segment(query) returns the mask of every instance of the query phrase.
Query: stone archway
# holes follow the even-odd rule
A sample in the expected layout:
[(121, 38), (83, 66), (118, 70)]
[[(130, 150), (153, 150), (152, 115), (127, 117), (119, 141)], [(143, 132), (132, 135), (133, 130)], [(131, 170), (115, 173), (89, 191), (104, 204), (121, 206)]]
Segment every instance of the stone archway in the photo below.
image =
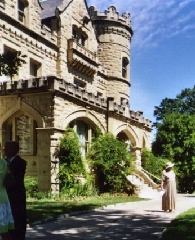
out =
[(137, 166), (141, 166), (141, 152), (142, 146), (140, 144), (140, 140), (137, 133), (136, 132), (130, 125), (124, 124), (122, 124), (116, 128), (115, 132), (114, 132), (116, 137), (120, 140), (127, 142), (129, 150), (130, 151), (135, 155), (135, 162)]
[(20, 99), (19, 97), (15, 105), (11, 107), (4, 113), (2, 113), (2, 115), (0, 119), (0, 126), (9, 118), (15, 114), (19, 111), (22, 111), (30, 115), (36, 120), (38, 127), (43, 128), (45, 127), (45, 123), (43, 117), (33, 108), (25, 103), (20, 101)]
[(78, 136), (81, 150), (82, 156), (85, 157), (90, 147), (92, 142), (97, 136), (97, 125), (89, 119), (85, 117), (80, 117), (76, 119), (75, 119), (69, 123), (69, 126), (74, 129)]
[(106, 131), (106, 130), (100, 119), (98, 119), (98, 117), (89, 110), (87, 108), (87, 110), (83, 108), (73, 112), (67, 116), (63, 124), (62, 129), (64, 129), (73, 121), (77, 119), (84, 119), (84, 121), (88, 122), (93, 125), (98, 127), (101, 131), (103, 133), (107, 132)]
[[(18, 98), (15, 105), (11, 107), (4, 113), (2, 115), (0, 119), (0, 138), (1, 148), (4, 146), (5, 142), (10, 140), (14, 140), (18, 141), (17, 137), (21, 136), (21, 129), (19, 136), (16, 132), (17, 127), (19, 132), (19, 126), (16, 125), (18, 124), (22, 124), (24, 128), (25, 128), (24, 123), (27, 125), (31, 125), (33, 129), (31, 129), (31, 130), (35, 132), (32, 134), (28, 132), (30, 128), (25, 130), (27, 135), (29, 134), (29, 141), (30, 139), (29, 145), (35, 145), (30, 149), (33, 149), (29, 154), (35, 155), (36, 149), (36, 140), (37, 138), (35, 128), (39, 127), (43, 127), (45, 125), (42, 116), (34, 109), (25, 103), (23, 101), (22, 103), (20, 98)], [(23, 154), (26, 150), (27, 153), (27, 147), (25, 151), (23, 147)], [(2, 148), (1, 150), (1, 156), (3, 155)], [(25, 137), (27, 141), (27, 136)], [(32, 139), (32, 135), (33, 137), (35, 139)], [(24, 137), (23, 140), (21, 141), (24, 141)]]

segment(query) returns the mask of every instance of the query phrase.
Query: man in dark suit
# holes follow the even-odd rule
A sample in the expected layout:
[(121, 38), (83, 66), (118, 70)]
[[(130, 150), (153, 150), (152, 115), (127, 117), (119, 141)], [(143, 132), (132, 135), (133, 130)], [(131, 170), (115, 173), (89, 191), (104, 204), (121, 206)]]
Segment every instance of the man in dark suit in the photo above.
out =
[(14, 141), (10, 141), (5, 143), (4, 151), (5, 153), (6, 158), (10, 171), (14, 177), (15, 181), (13, 185), (6, 188), (7, 192), (10, 202), (13, 216), (15, 225), (15, 229), (10, 231), (13, 240), (23, 240), (25, 239), (26, 229), (26, 192), (24, 184), (24, 178), (26, 170), (26, 161), (19, 156), (19, 144)]

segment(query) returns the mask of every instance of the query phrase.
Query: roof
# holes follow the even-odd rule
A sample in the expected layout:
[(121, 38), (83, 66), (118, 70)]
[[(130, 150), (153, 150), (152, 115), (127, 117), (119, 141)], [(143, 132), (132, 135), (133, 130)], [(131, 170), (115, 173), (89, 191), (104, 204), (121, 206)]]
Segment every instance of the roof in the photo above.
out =
[(40, 3), (43, 9), (42, 12), (41, 17), (42, 19), (49, 18), (55, 16), (55, 9), (58, 8), (59, 8), (60, 11), (63, 11), (69, 4), (72, 0), (47, 0), (40, 2)]

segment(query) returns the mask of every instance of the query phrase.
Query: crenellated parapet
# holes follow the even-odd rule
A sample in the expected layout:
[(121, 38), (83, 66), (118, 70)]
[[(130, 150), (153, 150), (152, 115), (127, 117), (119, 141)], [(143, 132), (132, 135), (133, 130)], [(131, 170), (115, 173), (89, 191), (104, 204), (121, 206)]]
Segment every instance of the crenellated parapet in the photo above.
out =
[(101, 97), (97, 96), (93, 93), (89, 92), (85, 89), (77, 86), (71, 83), (67, 82), (63, 79), (53, 76), (45, 76), (47, 77), (36, 78), (14, 81), (11, 83), (10, 81), (6, 82), (0, 83), (0, 96), (4, 96), (12, 94), (19, 94), (19, 95), (23, 94), (36, 93), (57, 91), (61, 94), (65, 94), (68, 97), (77, 101), (79, 100), (81, 102), (85, 105), (102, 109), (104, 111), (108, 111), (115, 115), (119, 115), (124, 117), (128, 120), (141, 125), (145, 128), (151, 129), (151, 121), (144, 118), (142, 112), (135, 112), (129, 109), (128, 103), (119, 105), (112, 99), (105, 99)]
[[(92, 20), (93, 21), (105, 21), (105, 23), (108, 22), (112, 21), (114, 23), (114, 22), (121, 25), (126, 28), (130, 30), (129, 31), (132, 37), (133, 33), (131, 24), (131, 20), (130, 13), (128, 13), (126, 12), (121, 15), (120, 15), (115, 6), (112, 6), (108, 7), (108, 9), (103, 12), (101, 12), (93, 6), (92, 5), (89, 9), (89, 13)], [(119, 29), (118, 28), (114, 28), (114, 26), (113, 24), (113, 28), (109, 29), (107, 28), (109, 27), (104, 28), (104, 31), (106, 31), (106, 28), (109, 32), (112, 29), (112, 31), (115, 31), (119, 33)]]
[(101, 12), (96, 8), (93, 6), (92, 5), (89, 9), (89, 13), (92, 19), (95, 20), (105, 20), (117, 21), (124, 25), (131, 27), (131, 22), (130, 13), (124, 12), (120, 17), (120, 15), (115, 6), (109, 6), (108, 9), (103, 12)]

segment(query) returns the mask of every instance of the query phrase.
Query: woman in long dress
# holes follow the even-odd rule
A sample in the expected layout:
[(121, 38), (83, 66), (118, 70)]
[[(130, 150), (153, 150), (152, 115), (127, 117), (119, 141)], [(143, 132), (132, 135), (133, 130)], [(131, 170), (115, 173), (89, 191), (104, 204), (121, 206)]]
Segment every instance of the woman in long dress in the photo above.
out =
[(165, 170), (163, 170), (162, 175), (162, 180), (161, 187), (164, 191), (164, 193), (162, 196), (162, 210), (164, 211), (168, 211), (170, 212), (175, 209), (176, 195), (176, 183), (175, 174), (173, 170), (172, 169), (174, 165), (173, 163), (169, 162), (166, 165)]
[(3, 184), (4, 179), (6, 174), (8, 170), (7, 166), (7, 162), (4, 159), (0, 159), (0, 235), (2, 239), (3, 240), (11, 240), (11, 237), (9, 233), (9, 230), (14, 229), (14, 222), (11, 210), (11, 208), (7, 193), (5, 188)]

